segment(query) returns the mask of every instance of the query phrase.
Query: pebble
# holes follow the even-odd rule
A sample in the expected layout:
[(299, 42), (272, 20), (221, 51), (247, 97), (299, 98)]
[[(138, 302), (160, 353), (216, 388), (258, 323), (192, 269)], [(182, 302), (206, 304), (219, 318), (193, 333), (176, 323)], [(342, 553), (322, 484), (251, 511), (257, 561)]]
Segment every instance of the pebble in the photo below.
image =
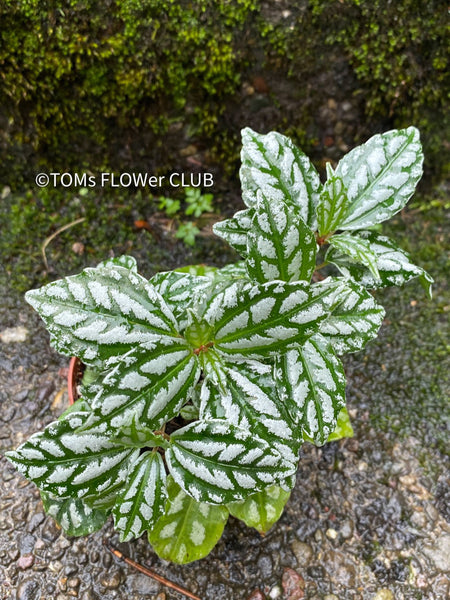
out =
[(5, 344), (14, 343), (18, 343), (26, 341), (29, 332), (26, 328), (22, 326), (7, 328), (0, 332), (0, 338), (1, 342)]
[(20, 569), (25, 570), (30, 568), (33, 566), (35, 558), (33, 554), (24, 554), (17, 560), (17, 564)]
[(253, 591), (247, 599), (248, 600), (265, 600), (265, 597), (262, 592), (258, 589), (257, 589)]
[(40, 588), (39, 583), (36, 579), (24, 579), (19, 585), (17, 589), (17, 600), (39, 600), (41, 597), (41, 592)]
[(273, 569), (272, 561), (269, 556), (265, 555), (263, 555), (258, 558), (257, 565), (260, 572), (267, 576), (271, 574)]
[(373, 599), (374, 600), (395, 600), (394, 595), (389, 589), (385, 588), (380, 588), (377, 592)]
[(82, 595), (80, 600), (99, 600), (99, 599), (98, 595), (92, 590), (91, 589), (84, 591)]
[(277, 600), (277, 599), (282, 597), (283, 592), (280, 586), (278, 585), (276, 585), (270, 590), (269, 594), (269, 598), (272, 600)]
[(38, 512), (33, 515), (30, 520), (28, 526), (28, 530), (29, 532), (33, 532), (38, 526), (42, 524), (45, 519), (45, 517), (44, 513), (40, 512)]
[(300, 600), (304, 598), (304, 594), (305, 582), (302, 576), (297, 573), (297, 572), (290, 568), (285, 568), (283, 572), (282, 580), (282, 584), (284, 596), (285, 600)]
[(326, 535), (329, 539), (334, 540), (338, 537), (338, 533), (335, 529), (331, 528), (330, 528), (326, 530)]
[(66, 576), (70, 576), (75, 574), (78, 570), (77, 565), (73, 563), (68, 563), (64, 568), (64, 572)]
[(158, 592), (160, 587), (159, 583), (143, 574), (139, 573), (135, 573), (127, 576), (125, 581), (127, 588), (131, 593), (138, 594), (146, 594), (150, 595)]
[(59, 589), (64, 592), (67, 590), (67, 577), (60, 577), (58, 580), (57, 584)]
[(58, 528), (55, 521), (50, 517), (48, 517), (42, 529), (41, 533), (41, 537), (45, 540), (49, 542), (53, 542), (57, 539), (60, 534), (60, 530)]
[(307, 566), (310, 562), (313, 555), (313, 551), (310, 545), (307, 544), (298, 540), (294, 540), (291, 544), (291, 548), (299, 565), (303, 567)]
[(422, 551), (434, 564), (439, 571), (446, 572), (450, 572), (450, 535), (442, 535), (431, 545), (423, 545)]
[(350, 520), (348, 519), (343, 521), (340, 527), (340, 532), (341, 536), (345, 539), (349, 539), (353, 536), (354, 530), (354, 523)]
[(106, 588), (109, 589), (114, 589), (118, 588), (121, 582), (121, 573), (118, 571), (114, 571), (106, 577), (101, 578), (101, 585)]

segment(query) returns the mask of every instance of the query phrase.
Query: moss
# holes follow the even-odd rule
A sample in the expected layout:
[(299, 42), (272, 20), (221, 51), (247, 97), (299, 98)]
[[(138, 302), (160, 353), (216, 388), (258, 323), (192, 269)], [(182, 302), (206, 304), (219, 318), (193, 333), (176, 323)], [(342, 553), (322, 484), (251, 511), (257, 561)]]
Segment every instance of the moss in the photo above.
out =
[[(378, 131), (413, 124), (421, 129), (427, 160), (427, 171), (438, 177), (448, 165), (448, 147), (443, 146), (448, 120), (448, 56), (445, 43), (447, 7), (443, 0), (399, 0), (395, 2), (351, 0), (303, 0), (285, 12), (279, 2), (190, 0), (81, 0), (6, 0), (0, 4), (0, 66), (2, 74), (0, 81), (0, 177), (12, 184), (29, 184), (36, 171), (152, 169), (162, 171), (180, 167), (180, 146), (195, 143), (228, 179), (235, 175), (240, 142), (239, 131), (244, 124), (262, 131), (277, 129), (293, 137), (306, 152), (318, 160), (323, 159), (328, 118), (320, 119), (317, 113), (332, 93), (342, 102), (345, 95), (358, 103), (357, 123), (345, 142), (349, 146)], [(265, 82), (266, 89), (246, 97), (241, 84), (251, 84), (255, 77)]]
[(449, 156), (446, 138), (450, 128), (447, 106), (449, 97), (449, 59), (445, 41), (447, 36), (447, 3), (442, 0), (434, 0), (424, 3), (419, 0), (400, 0), (395, 2), (352, 0), (337, 2), (333, 0), (309, 0), (307, 10), (300, 12), (293, 30), (285, 35), (280, 53), (288, 58), (290, 75), (298, 75), (316, 67), (318, 75), (332, 65), (331, 56), (345, 56), (356, 79), (353, 94), (363, 100), (365, 117), (369, 123), (379, 122), (384, 130), (389, 126), (401, 128), (413, 124), (420, 129), (424, 144), (427, 172), (439, 177), (449, 166)]
[(252, 18), (257, 3), (251, 0), (239, 0), (217, 4), (209, 0), (179, 3), (172, 0), (126, 0), (103, 2), (96, 0), (48, 2), (37, 0), (7, 1), (0, 6), (1, 31), (0, 60), (2, 75), (0, 82), (0, 103), (8, 108), (1, 116), (7, 124), (4, 145), (12, 141), (6, 168), (24, 171), (24, 163), (15, 164), (20, 150), (38, 155), (44, 167), (51, 158), (51, 168), (56, 171), (83, 164), (83, 156), (89, 167), (118, 163), (117, 159), (135, 164), (149, 158), (158, 159), (161, 167), (167, 162), (150, 141), (166, 133), (172, 122), (187, 121), (202, 135), (212, 135), (217, 128), (217, 122), (224, 109), (224, 99), (235, 93), (245, 61), (240, 45), (244, 30)]

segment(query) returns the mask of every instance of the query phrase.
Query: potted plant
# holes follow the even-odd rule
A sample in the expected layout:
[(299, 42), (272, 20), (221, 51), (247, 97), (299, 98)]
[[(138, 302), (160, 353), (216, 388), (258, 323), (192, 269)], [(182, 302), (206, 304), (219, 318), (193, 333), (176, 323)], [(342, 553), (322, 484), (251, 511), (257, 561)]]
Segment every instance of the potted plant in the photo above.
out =
[[(422, 174), (422, 154), (418, 131), (413, 127), (377, 135), (345, 156), (334, 170), (327, 164), (327, 181), (322, 184), (312, 163), (290, 140), (277, 132), (261, 135), (244, 128), (241, 175), (244, 210), (215, 225), (215, 232), (241, 254), (243, 260), (221, 269), (194, 267), (157, 274), (149, 280), (138, 274), (134, 258), (124, 255), (27, 293), (26, 298), (46, 322), (55, 349), (68, 356), (77, 356), (90, 370), (81, 388), (81, 397), (61, 416), (6, 457), (40, 489), (44, 506), (68, 535), (86, 535), (101, 527), (111, 513), (122, 542), (146, 534), (158, 556), (181, 564), (206, 556), (219, 539), (230, 513), (264, 533), (280, 518), (295, 482), (300, 447), (305, 439), (317, 445), (352, 433), (345, 405), (345, 375), (340, 356), (360, 349), (378, 334), (385, 312), (369, 291), (419, 278), (430, 295), (432, 279), (395, 242), (380, 233), (379, 224), (404, 208)], [(327, 277), (320, 275), (327, 264)]]

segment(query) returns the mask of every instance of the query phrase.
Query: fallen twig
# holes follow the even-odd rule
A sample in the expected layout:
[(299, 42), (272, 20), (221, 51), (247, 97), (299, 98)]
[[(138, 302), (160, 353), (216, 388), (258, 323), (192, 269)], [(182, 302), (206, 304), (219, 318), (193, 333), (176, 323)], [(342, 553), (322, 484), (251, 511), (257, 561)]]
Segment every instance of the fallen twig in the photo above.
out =
[(63, 226), (57, 230), (55, 232), (45, 239), (42, 245), (41, 250), (46, 270), (48, 270), (48, 264), (46, 254), (45, 252), (46, 248), (51, 241), (61, 233), (66, 230), (80, 223), (85, 220), (85, 216)]
[(188, 597), (194, 600), (202, 600), (198, 597), (187, 590), (176, 584), (155, 573), (154, 572), (122, 554), (119, 550), (111, 546), (104, 540), (103, 542), (107, 549), (117, 558), (121, 560), (135, 568), (141, 572), (159, 582), (167, 587), (171, 588)]

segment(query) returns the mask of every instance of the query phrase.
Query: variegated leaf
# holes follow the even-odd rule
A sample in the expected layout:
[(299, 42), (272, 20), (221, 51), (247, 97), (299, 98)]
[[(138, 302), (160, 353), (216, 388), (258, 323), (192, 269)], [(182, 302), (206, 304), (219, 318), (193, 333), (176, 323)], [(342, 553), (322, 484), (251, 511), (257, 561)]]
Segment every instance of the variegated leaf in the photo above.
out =
[(154, 448), (161, 447), (165, 448), (169, 446), (168, 442), (161, 432), (155, 432), (139, 423), (134, 415), (131, 424), (119, 428), (110, 438), (111, 441), (127, 447), (140, 448), (149, 447)]
[(345, 280), (344, 284), (341, 286), (337, 301), (330, 314), (326, 319), (320, 322), (318, 332), (324, 336), (332, 345), (337, 354), (360, 351), (367, 342), (375, 338), (382, 323), (385, 313), (384, 308), (375, 301), (371, 294), (360, 285), (350, 280)]
[(317, 172), (307, 156), (296, 147), (290, 139), (276, 132), (271, 132), (266, 135), (259, 134), (249, 128), (244, 128), (242, 132), (242, 142), (240, 180), (241, 178), (243, 200), (247, 206), (252, 207), (257, 203), (257, 189), (261, 191), (267, 198), (294, 204), (300, 209), (302, 220), (314, 230), (316, 227), (316, 214), (315, 209), (318, 202), (320, 187), (320, 180)]
[(327, 172), (328, 176), (321, 192), (319, 202), (317, 208), (318, 232), (320, 236), (324, 236), (335, 231), (346, 213), (349, 203), (345, 187), (341, 178), (335, 175), (329, 163), (327, 163)]
[(140, 537), (146, 530), (150, 530), (158, 519), (163, 514), (167, 496), (166, 487), (166, 474), (164, 465), (161, 455), (156, 452), (149, 451), (142, 454), (133, 466), (124, 485), (124, 490), (117, 499), (112, 512), (116, 529), (119, 533), (121, 542), (127, 541)]
[(213, 504), (221, 504), (243, 499), (251, 492), (260, 490), (294, 473), (297, 465), (288, 462), (273, 447), (247, 430), (235, 426), (222, 419), (194, 422), (171, 434), (171, 446), (166, 452), (166, 459), (169, 470), (175, 481), (182, 487), (184, 491), (196, 500)]
[(317, 246), (314, 234), (302, 219), (300, 209), (296, 206), (287, 204), (280, 200), (269, 199), (257, 191), (258, 201), (252, 221), (252, 226), (247, 236), (247, 269), (250, 277), (262, 283), (274, 280), (280, 280), (289, 282), (302, 280), (309, 282), (315, 269)]
[(26, 299), (37, 311), (44, 320), (51, 335), (54, 347), (63, 354), (79, 356), (85, 364), (103, 367), (128, 351), (134, 346), (157, 339), (162, 336), (176, 336), (176, 320), (163, 299), (145, 279), (133, 271), (118, 266), (113, 269), (107, 267), (86, 269), (78, 275), (68, 277), (51, 283), (39, 289), (27, 292)]
[(247, 277), (247, 270), (244, 261), (239, 261), (236, 263), (232, 263), (222, 268), (217, 270), (216, 275), (216, 279), (220, 280), (229, 279), (238, 279)]
[(221, 536), (228, 518), (228, 510), (223, 506), (215, 506), (202, 502), (198, 502), (184, 492), (173, 479), (170, 475), (167, 480), (168, 499), (164, 513), (159, 519), (149, 533), (149, 541), (160, 558), (179, 564), (185, 564), (205, 557), (213, 548), (219, 540)]
[(213, 229), (214, 233), (223, 239), (244, 258), (247, 256), (247, 236), (252, 226), (252, 218), (254, 213), (254, 209), (246, 209), (235, 213), (233, 217), (214, 224)]
[(329, 240), (331, 252), (326, 253), (325, 260), (329, 262), (333, 262), (329, 257), (333, 250), (337, 250), (359, 264), (365, 266), (376, 280), (380, 280), (380, 276), (377, 265), (377, 257), (369, 242), (358, 235), (346, 234), (333, 235)]
[(53, 518), (63, 530), (66, 535), (75, 537), (88, 535), (100, 529), (108, 518), (108, 511), (90, 508), (83, 500), (74, 498), (60, 498), (44, 492), (40, 492), (45, 512)]
[[(86, 431), (109, 431), (111, 435), (120, 428), (128, 426), (135, 420), (138, 425), (151, 430), (157, 430), (165, 423), (177, 415), (182, 406), (187, 402), (200, 376), (198, 359), (183, 339), (162, 338), (157, 342), (137, 346), (125, 355), (121, 361), (105, 376), (101, 388), (94, 386), (93, 390), (94, 396), (91, 402), (93, 414), (82, 428)], [(90, 391), (86, 388), (85, 395)]]
[(337, 441), (343, 438), (350, 438), (354, 436), (354, 432), (347, 409), (346, 407), (343, 407), (338, 416), (336, 428), (334, 430), (329, 436), (327, 442)]
[(290, 411), (292, 419), (299, 424), (306, 435), (313, 439), (316, 444), (320, 445), (326, 442), (329, 435), (336, 427), (338, 414), (345, 404), (345, 373), (341, 362), (335, 354), (332, 345), (317, 333), (299, 347), (289, 351), (277, 359), (275, 367), (275, 375), (279, 385), (282, 397)]
[(341, 178), (346, 189), (349, 203), (347, 210), (339, 224), (339, 229), (350, 230), (365, 228), (386, 220), (402, 209), (414, 192), (416, 186), (422, 175), (423, 154), (418, 130), (413, 127), (401, 130), (394, 130), (373, 136), (364, 144), (357, 147), (343, 157), (337, 166), (335, 175)]
[[(329, 442), (336, 441), (345, 438), (353, 437), (354, 433), (346, 407), (343, 407), (339, 413), (336, 426), (333, 432), (329, 434), (329, 435), (326, 441)], [(314, 438), (309, 435), (304, 431), (303, 436), (304, 441), (316, 444)], [(322, 445), (321, 443), (316, 445)]]
[(150, 281), (158, 293), (162, 296), (167, 305), (173, 313), (178, 323), (178, 330), (183, 331), (187, 323), (186, 313), (187, 309), (192, 305), (196, 296), (205, 294), (212, 284), (212, 277), (208, 276), (199, 276), (191, 274), (174, 271), (170, 271), (155, 274)]
[(217, 267), (211, 266), (201, 263), (202, 264), (188, 265), (175, 269), (174, 272), (187, 274), (198, 277), (207, 277), (214, 280), (214, 275), (217, 270)]
[(279, 398), (271, 366), (254, 361), (249, 361), (245, 363), (231, 364), (216, 362), (212, 364), (206, 364), (206, 376), (203, 383), (201, 395), (200, 418), (206, 420), (211, 419), (224, 418), (232, 424), (249, 431), (273, 445), (289, 462), (296, 464), (301, 443), (301, 436), (296, 433), (293, 428), (293, 423), (284, 404)]
[(69, 413), (65, 419), (54, 422), (47, 426), (44, 431), (34, 434), (16, 450), (6, 453), (7, 458), (15, 465), (17, 469), (36, 484), (39, 489), (59, 497), (86, 498), (103, 494), (114, 490), (124, 482), (130, 467), (140, 451), (123, 447), (111, 442), (108, 436), (97, 433), (78, 433), (77, 429), (84, 423), (85, 414)]
[(253, 527), (263, 534), (267, 532), (279, 519), (290, 496), (290, 492), (285, 491), (279, 485), (274, 485), (249, 496), (242, 502), (229, 503), (227, 507), (231, 515), (243, 521), (249, 527)]
[(237, 357), (256, 358), (275, 355), (298, 343), (302, 342), (317, 331), (320, 321), (326, 318), (334, 301), (335, 288), (324, 286), (320, 287), (310, 286), (304, 282), (289, 283), (278, 281), (261, 284), (252, 284), (241, 280), (215, 290), (208, 299), (203, 309), (203, 318), (214, 327), (214, 348), (222, 355), (233, 355), (233, 360)]
[(106, 260), (99, 263), (96, 268), (109, 268), (122, 267), (128, 269), (132, 271), (137, 272), (137, 265), (136, 260), (133, 256), (129, 255), (121, 255), (121, 256), (110, 258)]
[(391, 286), (399, 286), (417, 277), (430, 298), (433, 279), (426, 271), (412, 262), (410, 255), (389, 238), (372, 231), (359, 231), (354, 233), (366, 242), (375, 256), (377, 269), (380, 276), (377, 280), (368, 269), (352, 260), (342, 252), (337, 249), (329, 250), (327, 260), (337, 266), (345, 276), (349, 277), (369, 289), (373, 289)]

